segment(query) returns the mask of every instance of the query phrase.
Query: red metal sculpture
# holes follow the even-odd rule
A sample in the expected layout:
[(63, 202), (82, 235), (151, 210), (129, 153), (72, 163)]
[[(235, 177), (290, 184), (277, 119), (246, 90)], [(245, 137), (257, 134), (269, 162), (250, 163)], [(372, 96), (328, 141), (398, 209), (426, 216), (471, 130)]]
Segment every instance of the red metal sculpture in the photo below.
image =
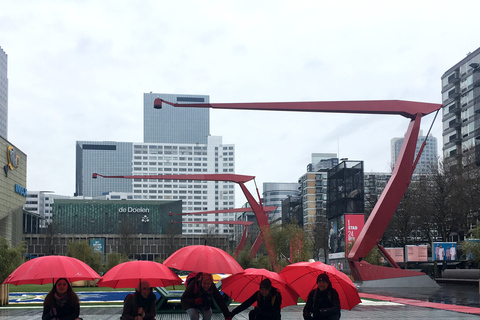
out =
[[(370, 265), (362, 260), (379, 242), (408, 186), (420, 153), (414, 161), (417, 140), (422, 117), (440, 109), (442, 105), (438, 104), (396, 100), (350, 101), (300, 102), (245, 103), (217, 103), (195, 104), (183, 104), (173, 103), (157, 98), (154, 103), (154, 108), (161, 108), (163, 102), (176, 107), (196, 107), (224, 109), (258, 110), (316, 112), (347, 113), (400, 115), (411, 120), (391, 177), (379, 200), (376, 204), (356, 242), (348, 255), (349, 264), (355, 280), (369, 280), (420, 275), (425, 274), (396, 268), (389, 268)], [(255, 209), (252, 205), (260, 227), (268, 228), (267, 218), (262, 214), (256, 214), (261, 211), (261, 205), (255, 202)], [(254, 202), (246, 196), (250, 204)], [(387, 258), (393, 260), (387, 253)]]

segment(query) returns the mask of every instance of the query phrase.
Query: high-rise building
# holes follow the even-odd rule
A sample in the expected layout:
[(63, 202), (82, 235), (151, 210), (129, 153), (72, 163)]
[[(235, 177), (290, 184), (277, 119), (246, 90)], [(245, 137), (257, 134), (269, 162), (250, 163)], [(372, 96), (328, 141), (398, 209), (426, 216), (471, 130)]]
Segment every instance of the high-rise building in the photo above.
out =
[[(119, 142), (77, 141), (76, 168), (76, 196), (98, 197), (110, 193), (128, 193), (133, 195), (133, 200), (182, 200), (182, 211), (185, 213), (231, 209), (235, 206), (235, 183), (218, 181), (168, 180), (146, 179), (106, 179), (102, 178), (92, 179), (92, 173), (117, 176), (130, 175), (158, 175), (235, 173), (235, 155), (234, 144), (222, 144), (222, 137), (209, 135), (209, 116), (208, 109), (190, 108), (191, 112), (164, 104), (161, 110), (153, 108), (153, 100), (158, 97), (173, 102), (208, 102), (208, 96), (145, 94), (145, 114), (151, 114), (145, 117), (145, 143)], [(199, 214), (184, 216), (182, 230), (183, 234), (222, 233), (230, 233), (234, 227), (228, 224), (215, 226), (195, 222), (218, 221), (235, 221), (235, 213), (217, 213), (215, 214)], [(165, 130), (164, 126), (170, 126), (173, 122), (175, 129)], [(155, 111), (161, 113), (161, 117), (154, 115)], [(158, 123), (151, 120), (157, 119)]]
[(328, 170), (338, 164), (338, 159), (336, 153), (312, 153), (312, 163), (307, 165), (307, 173), (301, 176), (298, 181), (300, 188), (300, 195), (302, 199), (303, 217), (303, 221), (304, 229), (308, 231), (313, 231), (317, 224), (326, 224), (327, 192)]
[(7, 55), (0, 46), (0, 136), (7, 140), (8, 140), (8, 88), (7, 67)]
[[(437, 139), (430, 135), (428, 138), (424, 136), (422, 130), (420, 130), (416, 145), (415, 156), (416, 157), (423, 143), (426, 138), (426, 143), (421, 156), (418, 162), (414, 172), (416, 174), (428, 174), (431, 170), (431, 166), (436, 164), (438, 160), (438, 156)], [(393, 138), (391, 141), (391, 149), (392, 169), (393, 169), (398, 157), (404, 138)]]
[(289, 196), (297, 196), (299, 192), (299, 183), (297, 182), (290, 183), (272, 182), (264, 182), (263, 185), (263, 206), (275, 206), (278, 208), (269, 213), (269, 221), (275, 223), (282, 223), (282, 201), (286, 199)]
[(480, 48), (477, 48), (445, 72), (441, 78), (442, 83), (443, 123), (443, 151), (444, 159), (448, 161), (456, 158), (467, 152), (472, 151), (475, 156), (475, 163), (480, 164), (480, 100)]
[(207, 144), (207, 139), (210, 132), (209, 108), (190, 108), (174, 107), (163, 102), (162, 109), (154, 109), (154, 100), (157, 98), (174, 103), (188, 104), (195, 103), (209, 103), (209, 95), (164, 94), (150, 93), (144, 93), (144, 142), (149, 143), (166, 143)]

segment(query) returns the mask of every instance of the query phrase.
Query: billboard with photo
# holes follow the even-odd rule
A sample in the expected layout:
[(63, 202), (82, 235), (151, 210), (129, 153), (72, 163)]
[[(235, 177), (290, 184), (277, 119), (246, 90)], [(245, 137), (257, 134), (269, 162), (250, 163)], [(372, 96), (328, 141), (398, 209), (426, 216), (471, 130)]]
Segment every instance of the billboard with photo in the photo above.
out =
[(457, 250), (456, 243), (454, 242), (433, 242), (432, 248), (432, 259), (438, 261), (452, 260), (456, 260), (458, 259), (457, 254)]
[(331, 219), (328, 222), (329, 227), (328, 234), (329, 259), (344, 258), (346, 255), (346, 251), (348, 243), (357, 239), (364, 226), (364, 214), (347, 214)]
[(406, 247), (405, 245), (406, 257), (406, 261), (417, 262), (423, 262), (428, 261), (428, 249), (427, 245), (407, 245)]
[(345, 256), (345, 216), (343, 215), (338, 217), (334, 218), (328, 220), (328, 239), (329, 255), (329, 259), (344, 258)]

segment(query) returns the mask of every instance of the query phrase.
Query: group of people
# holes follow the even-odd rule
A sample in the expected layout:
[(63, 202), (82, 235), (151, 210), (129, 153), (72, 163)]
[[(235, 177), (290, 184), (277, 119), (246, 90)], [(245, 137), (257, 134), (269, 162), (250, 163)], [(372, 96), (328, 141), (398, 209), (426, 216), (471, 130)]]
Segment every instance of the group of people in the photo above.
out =
[[(199, 320), (201, 313), (204, 320), (211, 320), (213, 303), (216, 302), (226, 319), (230, 320), (237, 314), (245, 310), (256, 302), (256, 306), (249, 312), (249, 320), (280, 320), (282, 297), (279, 290), (274, 287), (267, 277), (260, 282), (259, 290), (243, 303), (230, 311), (218, 288), (214, 284), (212, 275), (208, 273), (197, 273), (193, 279), (187, 285), (181, 299), (181, 304), (191, 320)], [(303, 311), (303, 319), (308, 320), (338, 320), (340, 316), (340, 302), (338, 293), (332, 286), (327, 274), (323, 273), (317, 277), (317, 287), (310, 292)], [(71, 287), (67, 279), (62, 278), (57, 281), (45, 299), (42, 320), (82, 320), (79, 316), (80, 310), (78, 297)], [(125, 298), (121, 320), (150, 320), (155, 319), (156, 311), (156, 298), (148, 281), (141, 281), (134, 293), (130, 294)]]
[[(260, 282), (259, 290), (244, 302), (230, 312), (218, 289), (214, 284), (212, 275), (207, 273), (197, 273), (195, 280), (190, 282), (187, 286), (181, 300), (182, 307), (187, 313), (191, 320), (199, 320), (201, 313), (204, 320), (210, 320), (212, 316), (213, 301), (215, 301), (221, 310), (225, 318), (230, 320), (237, 314), (245, 310), (256, 302), (256, 307), (249, 312), (249, 320), (281, 320), (281, 311), (282, 297), (279, 290), (272, 286), (271, 282), (267, 277)], [(338, 320), (340, 317), (340, 301), (338, 293), (332, 286), (327, 274), (323, 273), (317, 277), (317, 287), (310, 292), (305, 306), (303, 312), (303, 318), (306, 320)]]

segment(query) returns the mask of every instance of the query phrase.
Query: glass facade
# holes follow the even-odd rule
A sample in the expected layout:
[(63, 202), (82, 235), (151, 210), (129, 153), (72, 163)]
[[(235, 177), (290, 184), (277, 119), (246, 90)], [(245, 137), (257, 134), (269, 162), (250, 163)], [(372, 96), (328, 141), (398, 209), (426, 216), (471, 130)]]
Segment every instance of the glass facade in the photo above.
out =
[(99, 196), (106, 192), (112, 191), (121, 192), (132, 192), (132, 184), (130, 180), (126, 179), (102, 179), (104, 178), (93, 179), (91, 174), (96, 173), (104, 175), (132, 175), (132, 143), (124, 142), (106, 142), (84, 141), (76, 141), (76, 196)]
[(174, 103), (188, 104), (197, 103), (209, 103), (209, 95), (188, 95), (168, 94), (144, 93), (144, 142), (149, 143), (179, 143), (196, 144), (194, 143), (206, 144), (210, 132), (209, 127), (210, 123), (209, 118), (209, 108), (188, 108), (174, 107), (164, 103), (161, 109), (156, 109), (153, 107), (155, 98), (159, 98)]
[(278, 208), (269, 214), (269, 221), (272, 222), (278, 220), (281, 222), (282, 214), (282, 201), (286, 199), (289, 196), (298, 196), (299, 192), (299, 183), (271, 183), (267, 183), (263, 183), (263, 206), (275, 206)]
[(181, 233), (181, 224), (172, 224), (171, 221), (181, 222), (181, 216), (177, 215), (170, 216), (169, 212), (176, 212), (181, 213), (181, 201), (129, 201), (89, 200), (78, 200), (56, 199), (53, 205), (53, 219), (54, 223), (53, 228), (54, 233), (67, 234), (118, 234), (127, 232), (133, 234), (163, 234), (168, 228), (170, 233)]
[(329, 219), (338, 217), (346, 213), (364, 213), (365, 208), (364, 201), (364, 172), (363, 161), (344, 161), (328, 171), (328, 191), (327, 218)]

